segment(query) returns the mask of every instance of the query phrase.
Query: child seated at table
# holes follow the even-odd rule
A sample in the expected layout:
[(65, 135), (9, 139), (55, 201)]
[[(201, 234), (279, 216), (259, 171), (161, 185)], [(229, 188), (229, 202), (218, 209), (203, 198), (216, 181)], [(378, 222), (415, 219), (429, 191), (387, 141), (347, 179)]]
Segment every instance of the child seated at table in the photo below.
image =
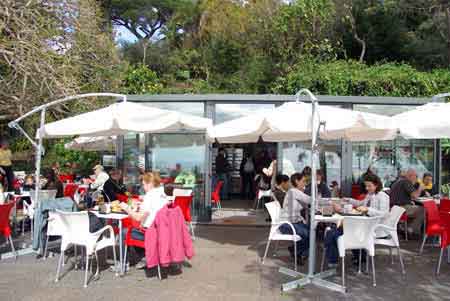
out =
[[(354, 200), (350, 201), (357, 211), (372, 216), (378, 216), (385, 217), (388, 215), (390, 208), (390, 200), (388, 195), (382, 191), (382, 182), (378, 176), (372, 174), (365, 177), (365, 186), (368, 193), (362, 201)], [(338, 224), (339, 225), (333, 225), (325, 234), (324, 242), (326, 251), (326, 255), (329, 265), (336, 266), (338, 257), (337, 239), (343, 234), (342, 225)], [(335, 211), (342, 212), (342, 207), (338, 204), (333, 204)], [(353, 254), (356, 264), (359, 257), (359, 252), (354, 250)], [(366, 256), (361, 256), (364, 261)], [(380, 221), (381, 224), (384, 221)]]

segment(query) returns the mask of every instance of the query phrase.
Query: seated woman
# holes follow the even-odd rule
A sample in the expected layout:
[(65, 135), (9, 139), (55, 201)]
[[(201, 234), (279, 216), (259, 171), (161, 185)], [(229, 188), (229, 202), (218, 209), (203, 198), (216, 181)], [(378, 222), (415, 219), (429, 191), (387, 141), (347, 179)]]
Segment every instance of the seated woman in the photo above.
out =
[[(366, 189), (368, 193), (363, 201), (351, 200), (352, 205), (356, 206), (356, 210), (357, 210), (370, 216), (378, 216), (385, 217), (388, 215), (390, 208), (390, 200), (388, 195), (382, 191), (382, 184), (380, 178), (373, 174), (369, 174), (364, 179)], [(327, 260), (330, 265), (336, 265), (338, 257), (337, 238), (343, 234), (342, 225), (332, 227), (329, 231), (326, 232), (324, 243), (325, 244)], [(340, 205), (335, 204), (335, 210), (339, 212), (341, 209)], [(359, 252), (354, 253), (355, 259), (358, 259)], [(366, 259), (364, 255), (362, 259)]]
[[(281, 214), (281, 220), (286, 220), (293, 224), (297, 235), (301, 236), (301, 240), (297, 242), (297, 256), (300, 256), (299, 263), (302, 263), (301, 258), (308, 255), (309, 239), (309, 226), (301, 214), (302, 209), (310, 204), (311, 198), (303, 192), (306, 186), (305, 179), (306, 181), (305, 175), (300, 173), (294, 173), (291, 177), (291, 182), (292, 188), (288, 190), (284, 200), (283, 207)], [(280, 228), (280, 232), (284, 234), (292, 234), (292, 231), (288, 224), (283, 224)], [(293, 257), (294, 255), (294, 248), (292, 246), (288, 249)]]
[[(168, 199), (164, 191), (164, 187), (160, 185), (160, 177), (158, 173), (152, 172), (147, 172), (142, 177), (142, 185), (145, 192), (142, 203), (137, 206), (132, 206), (131, 208), (125, 203), (121, 203), (120, 205), (123, 210), (127, 212), (132, 219), (140, 223), (141, 227), (145, 229), (151, 226), (156, 216), (158, 211), (168, 203)], [(131, 232), (131, 237), (135, 240), (139, 240), (144, 241), (145, 233), (134, 227)], [(125, 228), (122, 233), (125, 238), (128, 230), (127, 229)]]
[(27, 175), (24, 180), (23, 189), (25, 191), (35, 190), (34, 176), (32, 175)]
[(433, 175), (430, 173), (427, 172), (423, 174), (423, 176), (422, 181), (419, 180), (418, 182), (423, 188), (422, 192), (420, 196), (421, 197), (430, 197), (436, 194), (438, 194), (438, 192), (434, 185), (433, 184)]
[(63, 184), (59, 179), (56, 173), (55, 169), (52, 168), (48, 173), (46, 177), (47, 182), (46, 183), (43, 188), (45, 190), (56, 190), (57, 192), (56, 194), (56, 198), (60, 198), (64, 197), (64, 193)]

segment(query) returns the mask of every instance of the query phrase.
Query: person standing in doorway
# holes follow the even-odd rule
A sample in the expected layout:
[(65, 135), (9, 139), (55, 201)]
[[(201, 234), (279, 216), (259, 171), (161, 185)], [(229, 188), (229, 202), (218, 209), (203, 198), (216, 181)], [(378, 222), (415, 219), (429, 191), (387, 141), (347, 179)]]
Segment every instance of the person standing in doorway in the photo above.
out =
[(223, 185), (220, 194), (221, 200), (225, 200), (229, 199), (229, 190), (228, 171), (230, 170), (229, 165), (227, 159), (227, 155), (224, 148), (220, 147), (219, 150), (215, 160), (215, 165), (217, 180), (223, 182)]
[(14, 175), (12, 167), (12, 153), (6, 140), (2, 140), (1, 142), (0, 140), (0, 168), (3, 169), (5, 176), (7, 180), (7, 184), (6, 191), (12, 191), (13, 187)]
[(255, 197), (254, 188), (255, 166), (255, 162), (252, 156), (247, 152), (248, 153), (245, 153), (244, 157), (240, 165), (240, 174), (242, 179), (241, 194), (241, 198), (251, 200)]

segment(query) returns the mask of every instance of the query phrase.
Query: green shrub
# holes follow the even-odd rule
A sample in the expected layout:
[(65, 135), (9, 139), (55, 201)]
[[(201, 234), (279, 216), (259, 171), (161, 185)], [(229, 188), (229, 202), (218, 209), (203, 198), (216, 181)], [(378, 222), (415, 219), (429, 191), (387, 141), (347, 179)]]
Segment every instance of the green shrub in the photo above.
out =
[(445, 69), (437, 69), (431, 72), (425, 72), (419, 71), (406, 64), (387, 63), (383, 64), (377, 64), (370, 66), (354, 61), (338, 60), (334, 60), (326, 62), (319, 62), (313, 59), (304, 59), (298, 63), (288, 72), (286, 76), (278, 78), (272, 87), (272, 91), (278, 93), (294, 94), (301, 88), (308, 88), (314, 93), (328, 95), (384, 96), (405, 97), (428, 97), (440, 93), (450, 91), (450, 71)]

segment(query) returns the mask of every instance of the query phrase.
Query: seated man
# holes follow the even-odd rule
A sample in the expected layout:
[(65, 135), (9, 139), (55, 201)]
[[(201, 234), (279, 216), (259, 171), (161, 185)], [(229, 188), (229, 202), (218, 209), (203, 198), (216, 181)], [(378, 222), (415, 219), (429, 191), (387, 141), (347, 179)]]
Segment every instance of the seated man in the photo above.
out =
[(423, 207), (413, 201), (421, 195), (423, 187), (419, 185), (418, 187), (413, 186), (417, 183), (417, 175), (415, 170), (410, 169), (402, 176), (392, 185), (390, 193), (390, 197), (391, 205), (397, 205), (405, 208), (408, 219), (408, 232), (413, 233), (420, 233), (421, 227), (423, 223), (424, 219)]
[[(158, 211), (168, 203), (168, 199), (164, 191), (164, 187), (160, 185), (160, 177), (158, 173), (152, 172), (146, 172), (142, 178), (142, 185), (145, 192), (142, 203), (137, 206), (132, 206), (131, 208), (125, 203), (121, 203), (120, 205), (123, 210), (127, 212), (132, 219), (140, 223), (141, 227), (145, 229), (152, 225)], [(133, 228), (131, 232), (131, 237), (136, 240), (144, 240), (145, 234), (141, 231), (139, 229)], [(126, 237), (127, 229), (125, 228), (122, 233), (124, 238)], [(124, 240), (123, 244), (125, 244), (125, 238)]]
[[(331, 197), (331, 192), (329, 188), (323, 180), (323, 174), (321, 170), (317, 170), (316, 175), (317, 188), (318, 193), (318, 197), (329, 198)], [(306, 186), (305, 191), (305, 193), (310, 196), (311, 196), (311, 183), (310, 183)]]
[[(305, 178), (304, 174), (298, 173), (294, 173), (291, 177), (291, 182), (292, 188), (288, 190), (283, 204), (283, 208), (280, 216), (281, 220), (286, 220), (293, 224), (297, 235), (301, 236), (301, 240), (297, 242), (297, 256), (300, 256), (298, 263), (302, 264), (302, 257), (306, 257), (308, 253), (309, 243), (309, 226), (301, 214), (302, 209), (310, 204), (311, 198), (303, 192), (305, 185)], [(280, 232), (284, 234), (292, 234), (291, 227), (287, 224), (283, 224), (280, 228)], [(292, 246), (288, 248), (292, 256), (294, 256), (294, 250)]]
[(105, 183), (109, 178), (109, 175), (104, 171), (104, 167), (101, 165), (97, 165), (93, 168), (95, 175), (95, 180), (93, 181), (89, 179), (85, 179), (83, 180), (85, 184), (89, 184), (89, 188), (93, 190), (100, 191), (102, 191)]
[(289, 178), (287, 175), (281, 174), (276, 176), (276, 184), (275, 186), (272, 190), (273, 195), (275, 200), (279, 202), (282, 207), (287, 192), (289, 188)]
[(116, 194), (123, 194), (127, 191), (126, 190), (124, 186), (120, 184), (121, 175), (121, 171), (118, 169), (114, 169), (110, 172), (110, 176), (103, 186), (103, 195), (105, 196), (105, 200), (109, 202), (111, 202), (118, 199)]

